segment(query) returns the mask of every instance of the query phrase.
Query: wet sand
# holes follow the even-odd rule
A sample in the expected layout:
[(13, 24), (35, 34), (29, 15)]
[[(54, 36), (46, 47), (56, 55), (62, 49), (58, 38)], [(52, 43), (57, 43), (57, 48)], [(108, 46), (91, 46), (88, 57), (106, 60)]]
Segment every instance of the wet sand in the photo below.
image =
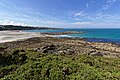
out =
[(33, 33), (29, 32), (17, 31), (0, 31), (0, 43), (10, 42), (15, 41), (22, 40), (34, 37), (44, 37), (48, 35), (43, 35), (39, 33), (37, 33), (31, 32)]

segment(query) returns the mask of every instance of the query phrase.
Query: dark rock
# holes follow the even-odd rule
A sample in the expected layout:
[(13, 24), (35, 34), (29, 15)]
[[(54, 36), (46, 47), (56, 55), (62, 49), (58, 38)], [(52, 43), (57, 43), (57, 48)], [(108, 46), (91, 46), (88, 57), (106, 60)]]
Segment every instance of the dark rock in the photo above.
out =
[(90, 55), (95, 56), (103, 56), (103, 53), (99, 52), (93, 52), (95, 53), (91, 53)]
[(3, 51), (8, 48), (6, 47), (0, 47), (0, 51)]
[[(16, 49), (23, 49), (23, 51), (20, 51), (20, 52), (24, 52), (24, 50), (32, 51), (35, 52), (39, 52), (58, 54), (79, 55), (83, 54), (97, 56), (109, 57), (116, 58), (120, 58), (120, 46), (116, 45), (117, 44), (105, 43), (90, 42), (86, 42), (85, 39), (73, 38), (57, 38), (53, 37), (55, 38), (49, 37), (38, 37), (36, 38), (31, 38), (24, 41), (17, 41), (13, 42), (1, 43), (0, 45), (7, 47), (7, 49), (3, 48), (0, 49), (0, 54), (2, 54), (7, 55), (10, 51), (14, 51)], [(15, 51), (14, 53), (17, 54), (19, 53), (19, 51)], [(32, 49), (30, 50), (27, 49)]]
[(20, 52), (24, 52), (26, 51), (22, 49), (21, 51), (20, 49)]
[(52, 44), (53, 45), (48, 45), (40, 49), (40, 51), (42, 51), (44, 53), (54, 53), (56, 51), (57, 47), (56, 46)]
[(46, 71), (45, 75), (43, 76), (46, 76), (48, 79), (50, 74), (50, 69), (49, 67)]

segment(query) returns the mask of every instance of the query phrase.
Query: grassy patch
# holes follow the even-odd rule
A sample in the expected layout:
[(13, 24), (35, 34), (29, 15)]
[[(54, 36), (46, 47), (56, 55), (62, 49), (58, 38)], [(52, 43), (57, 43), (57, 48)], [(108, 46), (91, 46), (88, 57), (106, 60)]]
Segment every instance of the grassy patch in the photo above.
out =
[(0, 68), (0, 72), (2, 76), (1, 75), (1, 80), (119, 80), (120, 78), (120, 59), (111, 58), (95, 57), (84, 55), (76, 56), (70, 55), (66, 55), (60, 54), (62, 55), (52, 54), (48, 54), (40, 53), (32, 51), (26, 51), (16, 50), (10, 55), (5, 58), (8, 58), (4, 60), (10, 59), (9, 60), (10, 62), (9, 64), (5, 61), (4, 63), (8, 64), (8, 65), (1, 65)]

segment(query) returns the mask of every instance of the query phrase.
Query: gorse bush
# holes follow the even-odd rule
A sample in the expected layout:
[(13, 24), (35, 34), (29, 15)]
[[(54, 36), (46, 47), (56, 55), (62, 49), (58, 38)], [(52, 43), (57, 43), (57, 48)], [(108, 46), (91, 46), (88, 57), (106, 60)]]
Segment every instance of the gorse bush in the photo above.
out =
[[(9, 58), (9, 64), (5, 61), (5, 63), (8, 65), (1, 65), (0, 68), (0, 76), (1, 80), (119, 80), (120, 78), (120, 59), (107, 58), (99, 57), (95, 57), (84, 55), (77, 56), (73, 55), (55, 54), (48, 54), (40, 53), (32, 51), (27, 51), (15, 50), (13, 53), (6, 57), (6, 58)], [(7, 59), (6, 60), (8, 61)]]
[(1, 61), (0, 65), (3, 65), (1, 66), (5, 65), (18, 64), (23, 64), (24, 62), (27, 58), (26, 54), (19, 54), (20, 50), (15, 50), (11, 53), (13, 54), (5, 55), (6, 56), (2, 55), (1, 56)]

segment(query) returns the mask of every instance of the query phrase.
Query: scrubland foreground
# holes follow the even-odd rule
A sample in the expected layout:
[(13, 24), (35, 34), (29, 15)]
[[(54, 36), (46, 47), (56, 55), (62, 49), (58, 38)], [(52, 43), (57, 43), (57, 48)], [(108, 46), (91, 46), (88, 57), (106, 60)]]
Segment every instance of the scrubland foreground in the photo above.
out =
[[(49, 38), (45, 37), (47, 38), (33, 38), (23, 41), (18, 41), (5, 43), (1, 43), (0, 46), (0, 80), (120, 80), (120, 70), (119, 45), (114, 44), (110, 43), (93, 43), (87, 42), (83, 39), (62, 38)], [(104, 47), (99, 47), (102, 46)]]

